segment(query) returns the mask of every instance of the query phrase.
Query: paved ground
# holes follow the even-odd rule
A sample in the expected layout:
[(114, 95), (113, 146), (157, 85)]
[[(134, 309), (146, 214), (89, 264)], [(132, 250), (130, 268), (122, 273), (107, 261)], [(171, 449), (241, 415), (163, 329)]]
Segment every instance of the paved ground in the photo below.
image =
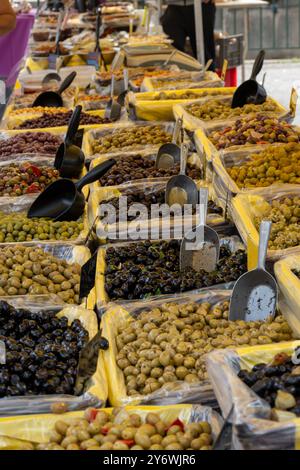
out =
[[(258, 78), (261, 82), (264, 71), (266, 73), (265, 86), (269, 95), (276, 99), (285, 106), (289, 107), (290, 94), (292, 86), (295, 86), (298, 91), (299, 97), (298, 101), (297, 114), (294, 123), (300, 125), (300, 60), (291, 60), (287, 61), (266, 61), (263, 68), (263, 71)], [(253, 62), (248, 61), (246, 67), (246, 77), (250, 77)], [(239, 75), (240, 77), (240, 70)]]

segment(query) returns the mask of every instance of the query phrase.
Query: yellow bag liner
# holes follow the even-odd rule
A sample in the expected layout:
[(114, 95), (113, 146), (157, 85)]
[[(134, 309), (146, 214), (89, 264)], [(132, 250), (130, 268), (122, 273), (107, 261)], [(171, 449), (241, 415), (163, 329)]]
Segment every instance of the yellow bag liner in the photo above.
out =
[[(82, 418), (84, 415), (84, 411), (66, 413), (62, 415), (49, 414), (31, 415), (8, 418), (0, 418), (0, 450), (22, 450), (29, 442), (40, 443), (47, 443), (56, 422), (62, 420), (67, 422), (75, 418)], [(178, 418), (185, 423), (207, 420), (211, 424), (213, 437), (216, 438), (220, 432), (223, 423), (222, 419), (216, 412), (209, 408), (196, 405), (183, 404), (185, 405), (155, 406), (142, 406), (138, 407), (132, 406), (127, 406), (120, 410), (120, 414), (129, 413), (136, 413), (144, 419), (149, 412), (158, 413), (162, 419), (170, 423)], [(112, 414), (113, 408), (104, 409), (108, 414)]]
[(207, 355), (207, 365), (217, 399), (223, 415), (227, 416), (234, 403), (235, 409), (235, 422), (239, 424), (240, 436), (238, 430), (235, 433), (243, 448), (248, 450), (267, 449), (281, 450), (288, 448), (300, 450), (300, 418), (282, 422), (270, 421), (270, 409), (263, 400), (258, 397), (252, 390), (237, 377), (237, 366), (250, 370), (257, 363), (269, 363), (275, 355), (282, 352), (292, 354), (296, 347), (300, 347), (300, 341), (290, 341), (273, 344), (238, 348), (234, 350), (216, 350)]
[[(279, 199), (283, 197), (300, 196), (300, 190), (299, 185), (282, 184), (274, 185), (264, 188), (259, 188), (239, 193), (236, 197), (232, 199), (231, 207), (232, 217), (244, 242), (248, 247), (249, 270), (256, 266), (259, 238), (259, 233), (254, 224), (254, 218), (262, 215), (265, 209), (269, 207), (269, 202), (275, 199)], [(300, 246), (290, 247), (290, 248), (267, 251), (267, 259), (271, 261), (276, 261), (281, 258), (286, 256), (300, 253)]]
[[(194, 116), (188, 111), (187, 106), (193, 103), (199, 102), (203, 103), (211, 101), (212, 98), (208, 98), (204, 100), (189, 100), (189, 103), (185, 104), (182, 103), (174, 105), (173, 110), (174, 118), (183, 117), (183, 126), (189, 130), (193, 131), (199, 128), (206, 130), (212, 131), (216, 125), (219, 129), (220, 127), (224, 128), (228, 127), (232, 125), (238, 120), (242, 117), (255, 116), (256, 112), (245, 114), (241, 114), (238, 116), (230, 117), (223, 119), (212, 119), (208, 121), (198, 118)], [(272, 103), (276, 106), (276, 110), (272, 112), (266, 112), (263, 114), (274, 116), (282, 120), (290, 120), (290, 114), (288, 109), (287, 109), (274, 99), (268, 96), (268, 101)], [(214, 99), (221, 99), (226, 102), (231, 102), (232, 97), (223, 96), (221, 92), (220, 95), (213, 98)], [(227, 88), (224, 88), (219, 91), (227, 90)]]
[[(74, 395), (70, 401), (70, 396), (58, 395), (47, 395), (41, 398), (37, 395), (28, 397), (28, 400), (21, 397), (11, 397), (9, 404), (10, 408), (14, 408), (13, 400), (17, 403), (15, 414), (21, 414), (33, 411), (37, 412), (37, 409), (49, 409), (50, 413), (51, 406), (55, 403), (60, 403), (64, 402), (70, 405), (73, 409), (85, 407), (97, 402), (99, 406), (105, 406), (108, 394), (107, 383), (104, 368), (102, 350), (98, 359), (96, 371), (86, 384), (86, 388), (83, 395), (77, 397)], [(80, 320), (84, 328), (89, 332), (89, 341), (98, 333), (98, 320), (95, 312), (83, 308), (79, 306), (71, 305), (64, 308), (58, 312), (57, 317), (66, 316), (70, 323), (76, 319)], [(27, 416), (13, 418), (9, 417), (3, 418), (4, 422), (10, 422), (27, 420)], [(33, 422), (43, 415), (32, 415), (32, 422)], [(0, 435), (3, 436), (3, 427), (1, 423), (0, 428)], [(2, 446), (2, 439), (0, 439), (0, 449)], [(58, 415), (50, 415), (57, 419)], [(0, 400), (0, 408), (1, 406), (1, 400), (7, 400), (4, 398)], [(24, 428), (21, 432), (27, 432)], [(16, 437), (20, 438), (18, 432)], [(20, 398), (23, 400), (20, 404)], [(10, 436), (9, 432), (6, 437)]]
[(187, 98), (182, 99), (182, 95), (188, 92), (191, 92), (197, 95), (201, 98), (209, 96), (215, 96), (220, 94), (222, 96), (235, 91), (235, 88), (196, 88), (194, 89), (164, 90), (165, 95), (176, 94), (176, 99), (168, 100), (155, 100), (155, 97), (160, 95), (161, 92), (156, 92), (132, 93), (127, 95), (126, 104), (128, 109), (132, 106), (138, 120), (156, 120), (169, 121), (174, 120), (174, 114), (173, 109), (176, 104), (185, 104), (193, 102), (195, 100), (190, 98), (186, 99)]

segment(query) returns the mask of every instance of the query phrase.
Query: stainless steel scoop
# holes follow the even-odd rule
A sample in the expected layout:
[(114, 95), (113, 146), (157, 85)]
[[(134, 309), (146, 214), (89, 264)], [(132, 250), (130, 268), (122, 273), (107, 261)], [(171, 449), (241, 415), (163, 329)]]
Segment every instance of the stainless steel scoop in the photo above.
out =
[(259, 247), (257, 268), (242, 275), (237, 281), (232, 292), (229, 314), (229, 319), (232, 320), (258, 321), (259, 320), (263, 321), (274, 317), (276, 308), (278, 293), (277, 283), (272, 275), (265, 270), (265, 261), (267, 252), (267, 248), (272, 224), (270, 221), (262, 221), (260, 227)]
[(190, 204), (196, 206), (198, 199), (198, 192), (197, 187), (195, 183), (190, 177), (186, 176), (185, 172), (186, 166), (187, 150), (184, 144), (181, 145), (180, 160), (180, 171), (179, 175), (171, 177), (166, 186), (165, 200), (168, 205), (171, 206), (174, 204), (180, 204), (182, 207), (186, 204)]
[(155, 165), (157, 169), (161, 168), (166, 169), (171, 167), (175, 164), (180, 162), (180, 154), (181, 150), (178, 144), (177, 145), (179, 134), (182, 128), (182, 121), (181, 117), (176, 121), (172, 137), (172, 142), (164, 144), (159, 148), (157, 155)]
[(121, 105), (114, 99), (115, 81), (115, 77), (116, 76), (112, 75), (111, 80), (111, 97), (107, 105), (105, 112), (105, 118), (109, 119), (113, 121), (119, 119), (121, 112)]
[(203, 269), (208, 272), (215, 270), (219, 258), (220, 246), (219, 238), (217, 232), (210, 227), (206, 225), (207, 210), (208, 204), (208, 188), (201, 188), (199, 192), (199, 225), (193, 230), (186, 233), (181, 243), (180, 254), (180, 269), (182, 270), (187, 267), (191, 267), (196, 271)]

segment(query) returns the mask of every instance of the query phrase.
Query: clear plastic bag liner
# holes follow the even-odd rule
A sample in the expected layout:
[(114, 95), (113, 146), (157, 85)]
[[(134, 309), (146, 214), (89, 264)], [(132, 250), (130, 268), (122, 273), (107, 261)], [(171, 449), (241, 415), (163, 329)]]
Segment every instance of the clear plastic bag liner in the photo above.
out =
[(118, 367), (116, 362), (117, 352), (117, 348), (115, 340), (120, 327), (124, 328), (125, 324), (129, 325), (131, 321), (138, 317), (141, 312), (149, 311), (156, 307), (168, 302), (176, 302), (176, 304), (184, 304), (194, 302), (200, 303), (208, 302), (214, 305), (230, 299), (231, 291), (206, 289), (197, 293), (184, 293), (173, 296), (164, 296), (153, 300), (139, 301), (121, 305), (113, 304), (108, 305), (102, 319), (101, 326), (102, 324), (103, 334), (109, 341), (110, 345), (110, 349), (104, 352), (104, 359), (108, 384), (109, 401), (113, 406), (145, 404), (161, 404), (165, 405), (177, 403), (197, 403), (215, 405), (215, 397), (209, 381), (204, 381), (191, 384), (181, 381), (174, 382), (166, 385), (148, 395), (128, 396), (123, 373)]
[[(187, 104), (176, 104), (173, 109), (174, 117), (183, 117), (184, 126), (191, 130), (195, 130), (199, 128), (202, 128), (208, 131), (212, 131), (216, 128), (226, 128), (231, 126), (242, 117), (255, 116), (256, 112), (241, 114), (236, 116), (232, 116), (225, 119), (220, 119), (216, 118), (208, 120), (204, 120), (195, 116), (189, 112), (189, 105), (198, 103), (205, 104), (213, 99), (209, 97), (205, 99), (192, 100)], [(277, 117), (278, 119), (285, 120), (289, 120), (289, 111), (274, 99), (268, 96), (268, 101), (276, 106), (276, 110), (272, 111), (264, 112), (264, 114)], [(213, 97), (214, 100), (222, 101), (225, 104), (231, 105), (232, 96), (220, 96), (222, 95)]]
[[(4, 244), (0, 244), (0, 250), (3, 248), (11, 248), (19, 246), (29, 246), (42, 248), (45, 252), (50, 254), (57, 258), (66, 260), (68, 264), (78, 263), (81, 267), (88, 261), (91, 255), (90, 251), (87, 247), (73, 244), (45, 244), (37, 242), (23, 242), (25, 243)], [(50, 294), (45, 295), (32, 295), (10, 296), (6, 296), (0, 297), (1, 300), (10, 301), (16, 298), (22, 303), (23, 301), (28, 302), (33, 304), (37, 303), (39, 305), (49, 301), (53, 301), (62, 308), (66, 307), (67, 304), (58, 296)]]
[[(262, 216), (265, 210), (269, 207), (269, 203), (274, 200), (286, 197), (294, 197), (300, 195), (300, 189), (299, 185), (285, 184), (275, 184), (265, 188), (259, 188), (243, 192), (237, 195), (231, 202), (231, 211), (233, 220), (245, 244), (251, 247), (256, 255), (258, 248), (259, 235), (254, 223), (254, 218), (257, 217)], [(267, 259), (271, 261), (275, 261), (285, 256), (300, 253), (300, 246), (295, 246), (284, 249), (272, 250), (268, 250), (267, 255)]]
[[(129, 122), (123, 121), (125, 122), (120, 122), (101, 126), (97, 129), (91, 130), (85, 133), (83, 140), (83, 144), (82, 149), (87, 159), (96, 157), (100, 156), (94, 149), (94, 145), (96, 140), (101, 138), (107, 135), (112, 135), (117, 134), (118, 131), (125, 128), (129, 128), (153, 125), (157, 125), (159, 126), (172, 136), (174, 128), (174, 123), (170, 122), (165, 122), (163, 123), (154, 121), (154, 122), (145, 121)], [(161, 144), (150, 145), (139, 144), (134, 145), (126, 146), (114, 151), (101, 154), (101, 157), (107, 157), (107, 158), (122, 154), (125, 152), (133, 150), (137, 150), (138, 152), (142, 150), (149, 150), (154, 151), (158, 150)]]
[[(170, 227), (170, 236), (173, 237), (176, 232), (176, 226), (181, 227), (183, 220), (183, 216), (178, 215), (173, 217), (170, 221), (165, 222), (163, 217), (157, 218), (149, 217), (143, 220), (125, 222), (121, 221), (105, 224), (100, 218), (96, 225), (96, 232), (100, 240), (102, 240), (105, 232), (107, 239), (115, 240), (115, 235), (122, 240), (130, 239), (130, 233), (128, 233), (128, 226), (132, 230), (134, 226), (138, 227), (138, 231), (141, 238), (149, 239), (149, 225), (163, 236)], [(92, 206), (92, 211), (94, 215), (93, 220), (100, 214), (100, 205), (104, 203), (109, 203), (110, 198), (120, 196), (126, 196), (126, 192), (129, 190), (143, 191), (146, 196), (160, 190), (165, 191), (167, 179), (157, 179), (152, 182), (135, 182), (123, 186), (113, 187), (104, 187), (92, 193), (88, 203)], [(225, 219), (222, 215), (210, 213), (207, 217), (207, 223), (211, 226), (217, 226), (225, 223)], [(195, 214), (185, 215), (184, 219), (184, 223), (195, 227), (199, 221), (199, 214)], [(199, 188), (203, 186), (207, 187), (207, 183), (203, 181), (196, 181)]]
[[(96, 406), (101, 407), (105, 405), (107, 397), (107, 386), (104, 369), (102, 354), (100, 352), (96, 371), (92, 377), (87, 382), (84, 393), (80, 396), (62, 395), (41, 395), (31, 396), (9, 397), (0, 399), (0, 416), (11, 416), (23, 414), (27, 414), (52, 413), (52, 405), (64, 403), (69, 411), (83, 409), (90, 406)], [(86, 330), (88, 331), (90, 340), (94, 337), (98, 330), (98, 323), (96, 315), (93, 311), (84, 309), (78, 306), (68, 306), (61, 310), (55, 305), (42, 306), (37, 309), (36, 303), (31, 304), (29, 299), (25, 304), (21, 304), (23, 308), (42, 312), (49, 309), (60, 310), (57, 314), (58, 317), (66, 316), (70, 323), (76, 319), (79, 319)], [(16, 307), (19, 303), (8, 299), (9, 303)]]
[[(151, 150), (129, 151), (123, 152), (121, 151), (113, 157), (117, 162), (119, 159), (138, 155), (145, 158), (145, 160), (151, 160), (154, 166), (156, 160), (157, 152)], [(130, 187), (137, 184), (148, 182), (148, 183), (165, 182), (169, 181), (169, 177), (152, 178), (148, 177), (143, 179), (137, 179), (125, 182), (120, 185), (112, 186), (115, 188), (124, 187)], [(194, 153), (189, 154), (187, 160), (187, 168), (197, 168), (201, 169), (201, 162), (199, 157), (197, 153), (193, 152)], [(91, 169), (109, 159), (109, 157), (105, 156), (100, 156), (91, 160), (90, 169)], [(92, 188), (94, 190), (108, 188), (113, 188), (108, 186), (102, 187), (99, 180), (97, 182), (93, 183)]]
[(299, 446), (299, 438), (300, 418), (284, 422), (271, 421), (271, 407), (238, 378), (237, 374), (241, 368), (251, 370), (254, 365), (262, 362), (267, 363), (271, 361), (276, 354), (283, 352), (290, 354), (300, 345), (300, 341), (291, 341), (274, 344), (240, 348), (235, 351), (231, 350), (214, 350), (205, 357), (210, 380), (223, 416), (227, 416), (233, 404), (234, 406), (234, 414), (233, 418), (234, 430), (234, 438), (238, 447), (250, 450), (293, 449)]
[[(22, 449), (28, 442), (41, 443), (49, 442), (50, 434), (55, 425), (56, 421), (62, 420), (66, 422), (71, 422), (75, 418), (81, 418), (85, 415), (83, 411), (78, 411), (65, 414), (61, 417), (54, 414), (47, 414), (20, 416), (13, 418), (0, 418), (0, 449), (4, 450), (13, 449)], [(185, 405), (172, 405), (165, 407), (155, 406), (135, 407), (129, 406), (120, 409), (114, 421), (119, 422), (126, 418), (130, 414), (138, 414), (144, 420), (147, 414), (151, 412), (159, 414), (161, 419), (168, 422), (172, 422), (178, 418), (186, 424), (190, 422), (208, 421), (211, 425), (213, 438), (216, 439), (220, 432), (223, 424), (223, 421), (220, 415), (210, 408), (197, 405), (183, 404)], [(111, 415), (113, 410), (111, 407), (104, 410)]]
[[(38, 196), (38, 194), (31, 194), (18, 197), (0, 197), (0, 213), (2, 212), (6, 214), (18, 213), (22, 212), (26, 214), (32, 204)], [(81, 218), (84, 225), (84, 228), (76, 239), (71, 239), (66, 241), (52, 240), (47, 240), (43, 241), (39, 240), (32, 240), (42, 244), (57, 244), (61, 245), (62, 243), (66, 244), (76, 245), (80, 245), (84, 244), (88, 234), (89, 230), (89, 225), (87, 213), (87, 204), (85, 210)], [(13, 242), (11, 243), (6, 243), (6, 245), (18, 244), (23, 245), (28, 242)]]
[[(105, 282), (106, 260), (106, 250), (111, 246), (115, 248), (119, 246), (122, 247), (136, 242), (123, 242), (121, 243), (116, 243), (110, 246), (109, 244), (99, 248), (97, 258), (97, 265), (96, 270), (97, 274), (96, 279), (96, 285), (97, 307), (99, 311), (107, 304), (110, 300), (107, 293), (105, 289)], [(235, 252), (240, 249), (244, 249), (244, 245), (240, 241), (239, 237), (235, 236), (230, 237), (225, 237), (220, 239), (220, 246), (228, 246), (231, 252)], [(128, 301), (121, 299), (117, 302), (123, 304), (131, 303), (133, 301)], [(151, 297), (146, 299), (148, 301), (153, 299), (155, 297)], [(175, 295), (181, 296), (185, 293), (180, 293)], [(161, 299), (162, 295), (157, 298)], [(218, 285), (217, 288), (221, 288)], [(138, 299), (137, 302), (141, 302)], [(212, 290), (211, 286), (209, 289)]]
[(300, 254), (298, 255), (291, 255), (283, 258), (275, 263), (274, 268), (276, 279), (282, 295), (279, 298), (279, 306), (280, 310), (285, 312), (285, 315), (289, 323), (295, 334), (299, 337), (300, 327), (300, 279), (293, 273), (293, 269), (300, 270)]

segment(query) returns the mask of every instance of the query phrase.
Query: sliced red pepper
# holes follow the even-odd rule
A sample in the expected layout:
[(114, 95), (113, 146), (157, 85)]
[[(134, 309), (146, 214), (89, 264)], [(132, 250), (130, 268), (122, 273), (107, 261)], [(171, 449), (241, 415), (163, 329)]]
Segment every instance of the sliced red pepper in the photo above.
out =
[(136, 442), (132, 439), (125, 439), (120, 441), (122, 442), (128, 446), (128, 447), (132, 447), (135, 443)]
[(92, 409), (90, 410), (90, 414), (89, 421), (91, 422), (95, 420), (98, 413), (98, 410), (94, 409)]
[(33, 165), (32, 165), (28, 168), (30, 168), (35, 176), (41, 176), (42, 174), (41, 170), (37, 167)]
[(177, 418), (178, 419), (174, 420), (166, 430), (167, 433), (169, 429), (173, 426), (175, 426), (175, 425), (180, 427), (182, 431), (183, 432), (184, 432), (184, 428), (185, 428), (184, 424), (181, 420)]
[(105, 427), (104, 426), (101, 430), (101, 432), (103, 435), (107, 435), (109, 431), (109, 428)]
[(29, 193), (35, 193), (40, 191), (40, 188), (38, 184), (37, 183), (33, 183), (28, 187), (26, 192)]

